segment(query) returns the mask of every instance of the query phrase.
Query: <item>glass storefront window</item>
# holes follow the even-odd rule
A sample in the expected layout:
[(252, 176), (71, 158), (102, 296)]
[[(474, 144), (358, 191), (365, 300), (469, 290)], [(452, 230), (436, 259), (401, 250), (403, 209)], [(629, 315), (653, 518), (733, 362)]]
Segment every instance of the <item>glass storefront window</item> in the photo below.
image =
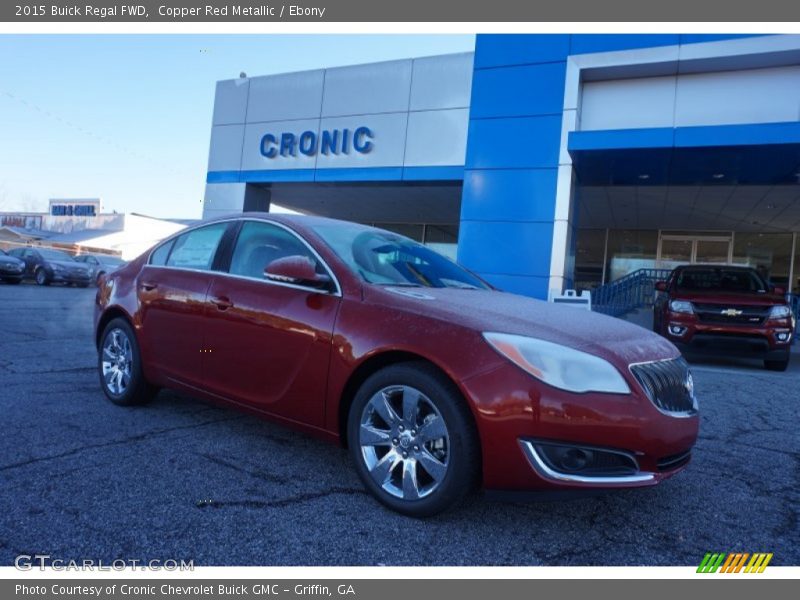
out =
[(575, 241), (575, 256), (574, 285), (576, 289), (586, 289), (590, 290), (602, 284), (603, 278), (603, 262), (605, 250), (606, 229), (578, 229)]
[(796, 233), (796, 239), (794, 243), (795, 245), (795, 252), (793, 265), (793, 273), (792, 277), (793, 279), (791, 289), (792, 293), (796, 295), (800, 295), (800, 234)]
[(753, 267), (771, 284), (783, 287), (789, 287), (789, 275), (791, 262), (792, 238), (792, 233), (736, 233), (734, 237), (733, 263)]
[(373, 223), (375, 227), (379, 228), (399, 234), (419, 242), (423, 242), (423, 234), (424, 226), (421, 224), (395, 223)]
[(455, 261), (457, 260), (457, 246), (459, 226), (455, 225), (427, 224), (425, 230), (425, 237), (424, 241), (425, 245)]
[(609, 230), (606, 272), (606, 282), (614, 281), (639, 269), (655, 267), (658, 242), (658, 230)]
[(459, 228), (459, 224), (425, 224), (403, 223), (373, 223), (372, 225), (410, 238), (418, 242), (423, 243), (439, 253), (455, 261), (457, 256), (457, 247)]

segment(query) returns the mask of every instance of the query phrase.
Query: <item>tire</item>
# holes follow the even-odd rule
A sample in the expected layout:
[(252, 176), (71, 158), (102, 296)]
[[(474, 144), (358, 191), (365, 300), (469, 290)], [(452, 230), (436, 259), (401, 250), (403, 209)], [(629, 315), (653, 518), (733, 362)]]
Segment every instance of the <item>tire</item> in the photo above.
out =
[(120, 406), (132, 406), (144, 404), (152, 400), (156, 393), (156, 389), (146, 381), (143, 374), (139, 348), (133, 329), (124, 318), (115, 318), (108, 323), (103, 332), (98, 353), (98, 369), (100, 384), (107, 398), (113, 403)]
[(789, 357), (783, 360), (765, 360), (764, 365), (767, 370), (779, 372), (783, 372), (787, 370), (789, 363)]
[(44, 268), (40, 266), (35, 272), (35, 280), (38, 285), (42, 286), (46, 286), (50, 285), (50, 280)]
[[(358, 474), (367, 490), (384, 505), (402, 514), (417, 518), (433, 516), (458, 504), (477, 486), (480, 474), (480, 445), (472, 414), (454, 384), (430, 364), (422, 362), (408, 362), (387, 367), (371, 375), (359, 389), (350, 408), (347, 428), (348, 446)], [(415, 410), (402, 416), (404, 403)]]
[(75, 285), (80, 288), (87, 288), (89, 284), (87, 283), (79, 283)]

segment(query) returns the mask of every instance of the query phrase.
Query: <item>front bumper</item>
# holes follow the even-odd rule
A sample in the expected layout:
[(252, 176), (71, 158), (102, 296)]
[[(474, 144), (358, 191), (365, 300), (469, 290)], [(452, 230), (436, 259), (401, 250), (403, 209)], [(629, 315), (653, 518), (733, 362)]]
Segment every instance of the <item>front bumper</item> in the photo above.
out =
[(757, 326), (710, 324), (700, 322), (696, 316), (669, 312), (667, 316), (665, 327), (665, 336), (683, 352), (692, 352), (721, 357), (738, 357), (773, 360), (783, 360), (787, 358), (794, 335), (794, 327), (791, 319), (771, 320)]
[[(513, 491), (624, 488), (654, 485), (684, 468), (688, 461), (699, 430), (699, 414), (673, 416), (660, 412), (631, 377), (628, 382), (633, 393), (626, 395), (595, 393), (575, 394), (547, 386), (511, 364), (504, 364), (461, 382), (473, 404), (482, 444), (483, 476), (484, 487), (490, 490)], [(538, 441), (592, 448), (630, 455), (635, 461), (637, 472), (615, 477), (563, 477), (564, 473), (548, 473), (546, 462), (536, 458), (533, 442)]]
[(67, 283), (88, 285), (94, 282), (93, 277), (88, 274), (79, 273), (59, 272), (52, 271), (51, 282), (62, 283)]
[(22, 280), (24, 276), (24, 267), (17, 268), (8, 266), (0, 265), (0, 279), (5, 279)]

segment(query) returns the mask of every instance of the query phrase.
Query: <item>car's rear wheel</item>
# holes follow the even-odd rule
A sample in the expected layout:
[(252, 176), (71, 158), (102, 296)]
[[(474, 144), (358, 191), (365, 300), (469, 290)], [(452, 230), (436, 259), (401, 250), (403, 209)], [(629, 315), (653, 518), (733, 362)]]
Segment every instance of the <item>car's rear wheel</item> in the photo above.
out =
[(101, 386), (107, 398), (116, 405), (127, 406), (143, 404), (150, 401), (156, 393), (156, 389), (145, 380), (142, 369), (140, 353), (134, 332), (126, 320), (116, 317), (108, 323), (102, 335), (98, 356), (98, 367)]
[(790, 362), (788, 357), (784, 360), (765, 360), (764, 365), (767, 370), (781, 372), (786, 371)]
[(478, 437), (472, 416), (455, 386), (437, 370), (427, 363), (414, 362), (394, 365), (377, 372), (366, 380), (357, 393), (350, 410), (348, 422), (348, 443), (357, 471), (365, 486), (380, 502), (398, 512), (413, 517), (430, 517), (460, 502), (476, 485), (480, 470), (480, 453)]
[(35, 275), (35, 280), (38, 285), (42, 286), (46, 286), (50, 284), (50, 280), (46, 273), (45, 269), (40, 267), (40, 268), (36, 270)]

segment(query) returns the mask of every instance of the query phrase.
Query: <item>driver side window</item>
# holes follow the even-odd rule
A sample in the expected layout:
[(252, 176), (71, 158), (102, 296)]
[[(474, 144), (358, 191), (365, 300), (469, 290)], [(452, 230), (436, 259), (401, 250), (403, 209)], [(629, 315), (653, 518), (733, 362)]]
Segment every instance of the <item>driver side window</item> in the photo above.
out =
[(264, 280), (264, 271), (268, 264), (276, 260), (290, 256), (302, 256), (308, 258), (315, 267), (316, 273), (325, 273), (325, 269), (314, 255), (296, 236), (282, 228), (268, 223), (255, 221), (245, 221), (240, 230), (233, 253), (229, 270), (229, 274)]

